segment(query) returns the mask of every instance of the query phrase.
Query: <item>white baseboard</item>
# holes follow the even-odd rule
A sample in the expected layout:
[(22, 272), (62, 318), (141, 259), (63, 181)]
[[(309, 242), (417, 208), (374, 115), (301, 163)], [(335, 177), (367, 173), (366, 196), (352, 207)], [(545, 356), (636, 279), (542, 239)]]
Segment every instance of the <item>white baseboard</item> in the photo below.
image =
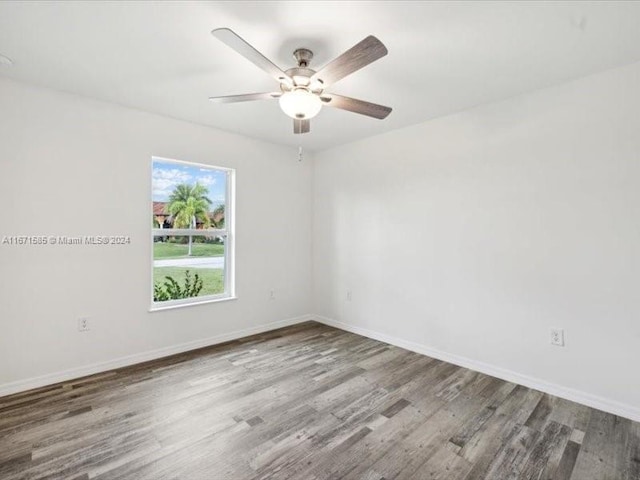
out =
[(312, 319), (321, 323), (343, 330), (373, 339), (466, 368), (540, 391), (597, 409), (636, 421), (640, 422), (640, 408), (632, 406), (591, 394), (535, 378), (493, 365), (445, 352), (420, 344), (364, 328), (351, 325), (319, 315), (312, 315)]
[(323, 316), (310, 314), (280, 321), (272, 322), (203, 339), (162, 348), (98, 363), (12, 382), (0, 385), (0, 397), (119, 368), (233, 340), (312, 320), (337, 328), (370, 338), (492, 376), (623, 417), (640, 422), (640, 408), (635, 407), (588, 393), (545, 381), (489, 364), (435, 349), (428, 346), (364, 328), (351, 325)]
[(45, 386), (67, 381), (90, 375), (128, 366), (200, 348), (214, 345), (304, 322), (312, 319), (312, 315), (304, 315), (298, 317), (272, 322), (203, 339), (157, 349), (80, 367), (8, 383), (0, 385), (0, 397)]

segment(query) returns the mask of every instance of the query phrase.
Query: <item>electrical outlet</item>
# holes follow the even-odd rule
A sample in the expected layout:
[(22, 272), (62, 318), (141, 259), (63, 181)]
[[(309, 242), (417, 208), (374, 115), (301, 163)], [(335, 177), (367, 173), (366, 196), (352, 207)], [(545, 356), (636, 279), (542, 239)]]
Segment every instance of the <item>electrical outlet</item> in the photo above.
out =
[(550, 339), (551, 344), (557, 346), (564, 346), (564, 331), (565, 330), (561, 329), (552, 328), (550, 331), (551, 336)]
[(347, 301), (351, 301), (352, 299), (352, 292), (351, 290), (347, 290), (346, 295), (346, 299)]
[(275, 290), (273, 289), (272, 288), (269, 292), (269, 299), (271, 300), (275, 300), (276, 296), (275, 298)]
[(89, 318), (85, 317), (78, 319), (78, 331), (81, 332), (85, 332), (90, 330), (89, 325)]

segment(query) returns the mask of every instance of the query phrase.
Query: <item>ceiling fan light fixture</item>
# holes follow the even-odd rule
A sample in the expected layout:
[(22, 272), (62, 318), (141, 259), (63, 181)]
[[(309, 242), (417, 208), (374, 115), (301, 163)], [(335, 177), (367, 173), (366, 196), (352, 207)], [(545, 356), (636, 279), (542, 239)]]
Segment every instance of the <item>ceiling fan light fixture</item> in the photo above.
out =
[(316, 95), (303, 88), (298, 88), (284, 93), (279, 99), (279, 103), (281, 108), (285, 114), (292, 118), (300, 120), (303, 119), (310, 119), (316, 116), (322, 108), (322, 102), (317, 94)]

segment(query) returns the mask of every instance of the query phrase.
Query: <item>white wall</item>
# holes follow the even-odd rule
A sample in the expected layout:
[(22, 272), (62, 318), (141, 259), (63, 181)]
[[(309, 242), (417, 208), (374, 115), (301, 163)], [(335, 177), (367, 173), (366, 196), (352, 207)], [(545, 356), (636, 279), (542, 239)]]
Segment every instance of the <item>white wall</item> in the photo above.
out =
[[(72, 376), (120, 363), (127, 363), (228, 337), (230, 333), (262, 326), (306, 314), (310, 311), (311, 234), (310, 162), (297, 162), (297, 151), (195, 125), (92, 100), (35, 88), (0, 79), (0, 239), (5, 235), (129, 235), (132, 244), (119, 247), (64, 246), (14, 247), (0, 244), (0, 394), (59, 379), (60, 371)], [(236, 253), (237, 300), (150, 313), (150, 163), (152, 155), (235, 168), (237, 184), (237, 234)], [(91, 332), (78, 333), (76, 323), (78, 316), (90, 316)], [(271, 287), (276, 290), (276, 301), (267, 297)]]
[[(640, 418), (640, 291), (640, 64), (636, 64), (396, 131), (319, 153), (314, 162), (314, 311), (349, 328), (392, 339), (506, 376), (586, 401)], [(565, 328), (566, 348), (549, 345), (549, 327)], [(352, 301), (346, 301), (346, 290), (352, 290)]]
[[(203, 127), (79, 97), (44, 90), (0, 79), (0, 235), (69, 235), (116, 234), (132, 236), (132, 244), (125, 247), (0, 247), (0, 394), (212, 342), (240, 333), (278, 326), (281, 320), (301, 318), (311, 310), (341, 325), (538, 386), (640, 418), (640, 387), (635, 370), (640, 362), (639, 280), (640, 254), (640, 64), (636, 64), (323, 152), (299, 164), (296, 151)], [(149, 313), (150, 244), (149, 239), (150, 156), (154, 155), (237, 168), (237, 301)], [(566, 348), (551, 347), (548, 341), (550, 326), (566, 329)], [(92, 331), (78, 334), (75, 321), (81, 316), (91, 317)], [(276, 289), (276, 301), (267, 299), (270, 288)]]

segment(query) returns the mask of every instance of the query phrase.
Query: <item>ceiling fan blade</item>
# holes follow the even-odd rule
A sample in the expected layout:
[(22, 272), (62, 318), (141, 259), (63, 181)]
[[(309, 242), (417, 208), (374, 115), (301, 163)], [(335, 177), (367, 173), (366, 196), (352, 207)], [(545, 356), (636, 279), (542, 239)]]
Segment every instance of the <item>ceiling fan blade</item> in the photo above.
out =
[(325, 87), (364, 67), (369, 64), (386, 55), (388, 51), (382, 42), (374, 36), (369, 36), (348, 50), (325, 66), (311, 77), (311, 83), (320, 80)]
[(322, 94), (321, 99), (325, 105), (345, 110), (364, 115), (378, 119), (384, 119), (391, 113), (392, 108), (377, 104), (372, 103), (365, 101), (333, 94)]
[(273, 77), (280, 83), (294, 84), (292, 79), (278, 67), (233, 31), (227, 28), (219, 28), (212, 31), (212, 35), (217, 38)]
[(293, 120), (294, 124), (294, 134), (301, 134), (310, 132), (310, 121), (309, 119), (297, 120), (299, 119), (295, 119)]
[(248, 94), (234, 95), (214, 97), (210, 97), (209, 100), (214, 103), (234, 103), (247, 101), (276, 99), (282, 95), (282, 92), (274, 92), (272, 93), (258, 93)]

